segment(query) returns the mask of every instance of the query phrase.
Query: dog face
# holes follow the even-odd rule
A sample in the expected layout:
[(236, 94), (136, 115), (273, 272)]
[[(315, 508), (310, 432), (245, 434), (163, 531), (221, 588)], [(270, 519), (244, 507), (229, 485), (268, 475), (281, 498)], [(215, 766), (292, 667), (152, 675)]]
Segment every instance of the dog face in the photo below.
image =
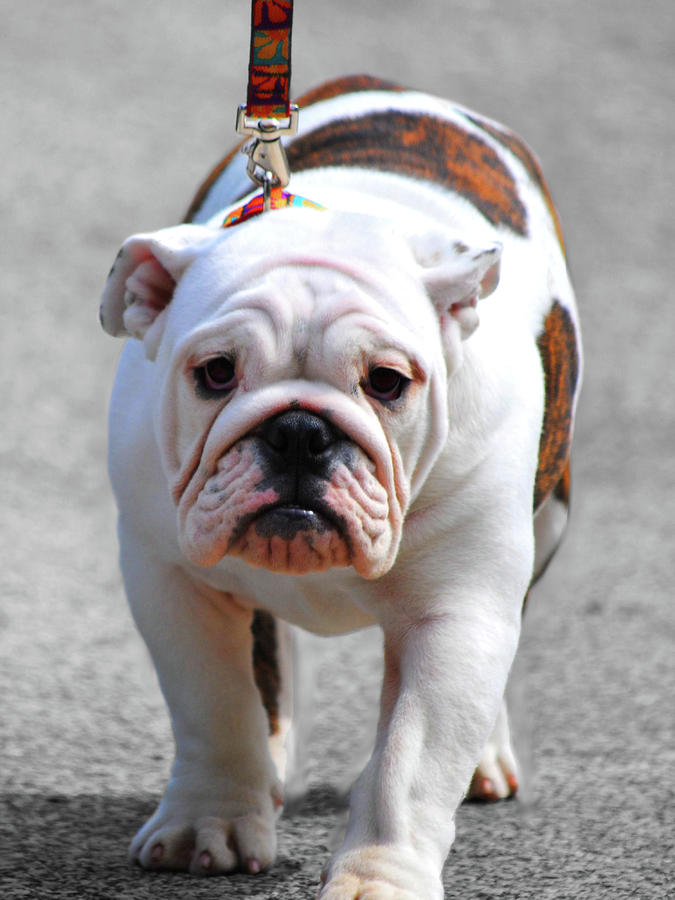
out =
[(128, 333), (143, 340), (154, 365), (155, 430), (177, 512), (180, 544), (187, 559), (200, 566), (213, 566), (229, 555), (288, 575), (315, 572), (335, 566), (352, 566), (363, 577), (375, 578), (387, 572), (395, 560), (408, 504), (418, 495), (444, 444), (447, 430), (447, 381), (461, 361), (461, 342), (477, 326), (476, 301), (495, 287), (499, 245), (471, 248), (445, 234), (402, 235), (367, 215), (283, 209), (223, 232), (200, 226), (184, 226), (130, 239), (124, 246), (107, 285), (102, 304), (102, 324), (113, 333)]

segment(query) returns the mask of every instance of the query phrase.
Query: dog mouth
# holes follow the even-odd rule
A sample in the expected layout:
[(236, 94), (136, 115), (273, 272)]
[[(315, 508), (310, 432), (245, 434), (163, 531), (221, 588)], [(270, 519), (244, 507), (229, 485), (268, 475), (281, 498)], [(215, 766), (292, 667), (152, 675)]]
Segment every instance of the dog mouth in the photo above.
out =
[(330, 526), (325, 517), (313, 510), (293, 506), (287, 507), (280, 506), (272, 509), (257, 517), (255, 521), (255, 529), (257, 534), (262, 537), (271, 537), (275, 535), (287, 540), (292, 540), (301, 531), (316, 531), (321, 533), (327, 530)]
[(259, 538), (266, 539), (276, 538), (290, 542), (297, 538), (300, 533), (304, 532), (322, 535), (330, 531), (337, 533), (341, 539), (348, 543), (348, 531), (334, 511), (322, 504), (317, 507), (288, 503), (277, 502), (264, 507), (246, 516), (239, 522), (230, 542), (231, 550), (251, 528)]
[(340, 522), (339, 517), (324, 507), (316, 508), (276, 502), (261, 508), (255, 512), (245, 516), (238, 522), (226, 552), (231, 555), (242, 557), (251, 565), (285, 573), (299, 575), (349, 565), (352, 555), (351, 543), (346, 525)]

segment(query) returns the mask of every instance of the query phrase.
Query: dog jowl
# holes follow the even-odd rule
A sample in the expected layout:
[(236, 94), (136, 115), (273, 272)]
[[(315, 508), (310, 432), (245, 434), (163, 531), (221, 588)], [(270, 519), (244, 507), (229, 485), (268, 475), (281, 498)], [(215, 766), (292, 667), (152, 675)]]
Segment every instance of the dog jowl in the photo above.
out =
[(275, 861), (275, 822), (293, 784), (303, 748), (292, 720), (307, 686), (290, 665), (302, 630), (330, 636), (378, 624), (384, 637), (384, 674), (375, 746), (351, 793), (349, 826), (343, 844), (326, 863), (320, 898), (442, 898), (441, 870), (454, 836), (454, 811), (466, 795), (495, 800), (515, 793), (518, 776), (502, 697), (518, 640), (524, 596), (553, 553), (564, 530), (569, 492), (569, 457), (581, 362), (577, 315), (557, 217), (536, 160), (521, 141), (502, 126), (439, 99), (362, 77), (330, 83), (304, 97), (305, 123), (286, 148), (294, 175), (281, 208), (253, 216), (243, 156), (231, 153), (210, 175), (192, 203), (188, 222), (126, 240), (102, 296), (101, 319), (107, 332), (131, 337), (122, 354), (110, 415), (110, 473), (118, 505), (122, 572), (131, 609), (153, 659), (171, 716), (177, 752), (165, 796), (132, 842), (131, 857), (148, 869), (185, 869), (197, 874), (262, 871)]

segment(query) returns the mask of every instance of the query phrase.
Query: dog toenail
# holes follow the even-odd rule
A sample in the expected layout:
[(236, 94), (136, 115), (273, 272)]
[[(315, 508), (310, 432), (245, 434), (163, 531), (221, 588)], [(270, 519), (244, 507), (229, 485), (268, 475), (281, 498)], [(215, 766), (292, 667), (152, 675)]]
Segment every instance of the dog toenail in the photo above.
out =
[(164, 848), (162, 844), (158, 842), (153, 848), (151, 854), (151, 860), (154, 864), (160, 862), (163, 856), (164, 852)]
[(259, 861), (256, 859), (252, 858), (248, 860), (248, 869), (251, 874), (256, 874), (260, 872), (261, 868)]
[(209, 851), (204, 851), (199, 857), (199, 864), (202, 869), (207, 870), (211, 869), (213, 864), (213, 859)]

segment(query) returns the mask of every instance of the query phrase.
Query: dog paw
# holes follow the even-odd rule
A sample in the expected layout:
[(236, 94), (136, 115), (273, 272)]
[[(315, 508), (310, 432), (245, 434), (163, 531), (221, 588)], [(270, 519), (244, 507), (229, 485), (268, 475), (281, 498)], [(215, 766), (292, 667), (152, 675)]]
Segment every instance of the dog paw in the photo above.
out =
[(317, 900), (420, 900), (420, 895), (378, 879), (365, 879), (350, 875), (344, 875), (333, 879), (320, 890)]
[(170, 789), (154, 815), (139, 831), (130, 846), (129, 857), (144, 868), (155, 870), (180, 870), (203, 876), (239, 871), (256, 874), (270, 866), (276, 854), (276, 820), (279, 803), (275, 793), (259, 793), (244, 799), (219, 801), (203, 795), (200, 799), (175, 797), (176, 792)]
[(466, 796), (470, 800), (490, 802), (506, 799), (516, 795), (518, 788), (518, 776), (516, 762), (511, 752), (492, 744), (488, 744), (476, 769)]
[(518, 789), (518, 769), (511, 742), (507, 712), (505, 702), (501, 709), (494, 727), (472, 779), (467, 795), (467, 799), (488, 802), (506, 799), (515, 795)]
[(338, 854), (322, 877), (322, 882), (316, 900), (441, 900), (443, 893), (442, 885), (434, 874), (422, 870), (403, 848), (399, 854), (395, 849), (382, 846), (372, 846), (349, 852), (343, 855)]

